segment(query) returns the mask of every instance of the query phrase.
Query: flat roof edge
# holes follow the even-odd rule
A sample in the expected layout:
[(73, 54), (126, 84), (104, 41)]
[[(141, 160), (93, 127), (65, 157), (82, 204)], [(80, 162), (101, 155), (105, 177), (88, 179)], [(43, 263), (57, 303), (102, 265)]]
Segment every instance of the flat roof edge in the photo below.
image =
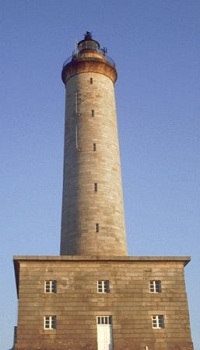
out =
[(105, 256), (101, 255), (103, 256), (77, 255), (73, 255), (51, 256), (29, 256), (26, 255), (22, 256), (14, 256), (13, 258), (14, 262), (17, 261), (89, 261), (87, 260), (93, 261), (97, 260), (98, 261), (133, 261), (137, 262), (138, 261), (145, 262), (150, 261), (148, 262), (159, 261), (168, 262), (183, 261), (185, 262), (185, 266), (191, 260), (191, 256), (111, 256), (113, 257)]

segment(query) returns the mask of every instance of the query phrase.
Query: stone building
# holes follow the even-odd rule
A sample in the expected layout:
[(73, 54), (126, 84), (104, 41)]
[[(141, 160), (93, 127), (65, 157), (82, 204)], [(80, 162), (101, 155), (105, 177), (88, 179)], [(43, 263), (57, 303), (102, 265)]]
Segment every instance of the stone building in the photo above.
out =
[(66, 88), (65, 141), (62, 216), (60, 256), (15, 256), (14, 262), (17, 290), (19, 302), (18, 311), (18, 323), (14, 346), (15, 350), (183, 350), (193, 350), (190, 329), (189, 316), (184, 277), (184, 267), (189, 261), (190, 257), (128, 257), (127, 252), (124, 219), (120, 161), (117, 128), (114, 86), (117, 76), (115, 64), (107, 55), (105, 49), (101, 49), (99, 43), (87, 32), (83, 40), (79, 42), (77, 48), (70, 58), (63, 64), (62, 78)]

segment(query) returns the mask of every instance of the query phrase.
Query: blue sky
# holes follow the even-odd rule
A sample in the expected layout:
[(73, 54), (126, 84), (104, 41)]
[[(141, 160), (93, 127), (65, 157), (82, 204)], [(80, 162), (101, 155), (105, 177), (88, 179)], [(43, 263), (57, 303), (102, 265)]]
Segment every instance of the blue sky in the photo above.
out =
[(62, 62), (71, 55), (77, 41), (82, 39), (85, 31), (92, 31), (95, 39), (108, 48), (108, 53), (116, 62), (118, 73), (116, 92), (125, 206), (127, 237), (130, 255), (190, 255), (192, 260), (185, 270), (193, 340), (196, 350), (200, 350), (200, 258), (200, 214), (200, 57), (200, 0), (194, 0), (89, 0), (72, 2), (65, 0), (0, 0), (0, 126), (1, 197), (0, 206), (1, 227), (0, 238), (0, 270), (1, 274), (0, 297), (0, 349), (7, 350), (12, 346), (13, 328), (17, 321), (17, 302), (12, 259), (13, 255), (59, 255), (61, 208), (64, 116), (64, 87), (60, 77)]

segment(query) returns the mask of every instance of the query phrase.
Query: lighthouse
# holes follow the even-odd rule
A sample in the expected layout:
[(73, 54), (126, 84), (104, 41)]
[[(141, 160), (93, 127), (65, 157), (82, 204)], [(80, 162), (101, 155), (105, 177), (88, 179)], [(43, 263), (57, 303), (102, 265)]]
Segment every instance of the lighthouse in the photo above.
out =
[(14, 256), (14, 264), (18, 301), (18, 319), (14, 334), (14, 350), (146, 350), (193, 350), (184, 274), (184, 269), (191, 259), (186, 256), (128, 256), (127, 251), (124, 218), (122, 185), (115, 96), (114, 86), (117, 78), (117, 71), (114, 61), (108, 57), (106, 50), (101, 48), (99, 42), (94, 40), (90, 32), (86, 32), (83, 40), (79, 41), (76, 49), (62, 67), (62, 79), (66, 92), (63, 188), (60, 256)]
[(86, 255), (123, 256), (127, 255), (124, 218), (121, 172), (118, 136), (114, 85), (117, 78), (117, 73), (114, 61), (106, 55), (106, 49), (101, 49), (99, 43), (93, 39), (91, 33), (87, 32), (83, 40), (78, 43), (77, 48), (70, 58), (64, 63), (62, 71), (62, 79), (65, 85), (66, 93), (65, 132), (63, 191), (61, 238), (60, 254), (65, 255)]

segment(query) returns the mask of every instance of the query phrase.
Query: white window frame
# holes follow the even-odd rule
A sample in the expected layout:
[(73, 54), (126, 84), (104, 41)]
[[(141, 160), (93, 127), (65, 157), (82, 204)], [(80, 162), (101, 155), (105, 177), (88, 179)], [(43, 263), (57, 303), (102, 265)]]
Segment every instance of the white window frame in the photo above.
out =
[(109, 293), (110, 289), (109, 288), (109, 280), (98, 280), (97, 283), (97, 292), (100, 293)]
[(56, 315), (47, 315), (49, 316), (44, 316), (44, 329), (47, 330), (51, 330), (56, 329)]
[(57, 289), (57, 281), (55, 280), (46, 280), (44, 283), (44, 292), (47, 293), (56, 293)]
[(162, 315), (153, 315), (152, 318), (152, 328), (155, 329), (163, 329), (164, 327), (164, 316)]
[(152, 293), (161, 293), (161, 281), (159, 280), (150, 280), (149, 285), (149, 291)]

